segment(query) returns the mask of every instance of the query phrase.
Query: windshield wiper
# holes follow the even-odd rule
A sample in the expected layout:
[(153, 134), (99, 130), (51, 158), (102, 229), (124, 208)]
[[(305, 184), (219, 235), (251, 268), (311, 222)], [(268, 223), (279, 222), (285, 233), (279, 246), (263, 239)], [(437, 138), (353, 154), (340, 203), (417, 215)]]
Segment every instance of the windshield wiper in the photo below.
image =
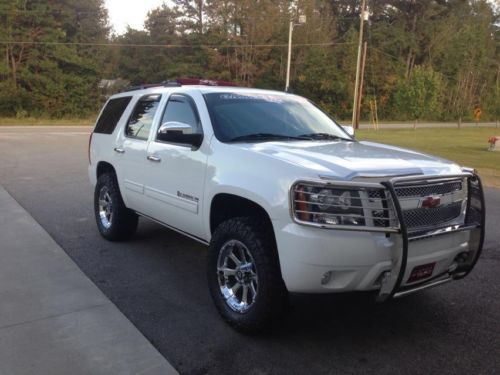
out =
[(246, 141), (258, 141), (279, 140), (312, 140), (312, 137), (305, 136), (293, 136), (280, 134), (266, 133), (252, 133), (254, 134), (249, 134), (235, 137), (229, 140), (231, 142)]
[(339, 140), (348, 141), (350, 142), (354, 140), (350, 139), (331, 134), (327, 133), (311, 133), (309, 134), (303, 134), (298, 137), (305, 137), (309, 139), (316, 140)]

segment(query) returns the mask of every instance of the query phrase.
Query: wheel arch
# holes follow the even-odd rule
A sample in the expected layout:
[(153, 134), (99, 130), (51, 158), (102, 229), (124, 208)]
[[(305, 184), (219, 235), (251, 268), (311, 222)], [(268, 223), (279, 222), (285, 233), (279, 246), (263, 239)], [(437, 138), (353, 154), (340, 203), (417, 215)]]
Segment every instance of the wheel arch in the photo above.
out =
[(107, 173), (112, 173), (116, 175), (116, 171), (112, 164), (109, 163), (105, 161), (99, 161), (96, 168), (96, 178), (98, 179), (102, 174)]
[(272, 222), (271, 217), (266, 209), (260, 204), (250, 199), (235, 194), (227, 193), (218, 193), (211, 200), (209, 217), (210, 233), (212, 235), (219, 224), (232, 218), (241, 217), (260, 217), (269, 228), (269, 233), (273, 242), (275, 251), (279, 262), (279, 254), (274, 226)]
[(276, 254), (275, 255), (281, 278), (281, 265), (280, 254), (278, 250), (275, 229), (271, 217), (266, 209), (260, 204), (251, 199), (246, 198), (240, 195), (228, 193), (217, 193), (211, 200), (209, 217), (210, 231), (211, 236), (212, 236), (218, 225), (227, 220), (239, 217), (251, 217), (260, 219), (259, 223), (263, 224), (264, 227), (269, 229), (267, 234), (272, 242), (272, 248), (268, 249)]
[[(211, 201), (210, 206), (209, 220), (210, 224), (210, 233), (213, 234), (218, 225), (224, 221), (232, 218), (249, 216), (254, 217), (261, 217), (272, 227), (271, 217), (265, 208), (260, 204), (252, 200), (236, 194), (226, 193), (219, 193), (214, 195)], [(274, 235), (274, 229), (273, 231), (273, 237)]]

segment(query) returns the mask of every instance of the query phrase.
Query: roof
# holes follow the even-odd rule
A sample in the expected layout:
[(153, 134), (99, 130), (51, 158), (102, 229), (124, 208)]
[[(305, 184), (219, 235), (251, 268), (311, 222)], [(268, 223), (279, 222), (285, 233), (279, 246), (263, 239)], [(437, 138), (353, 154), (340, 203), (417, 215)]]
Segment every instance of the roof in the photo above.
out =
[(112, 95), (112, 98), (130, 96), (168, 93), (174, 92), (179, 93), (200, 92), (201, 94), (216, 93), (230, 93), (234, 92), (243, 93), (254, 93), (281, 95), (291, 95), (284, 92), (272, 90), (268, 90), (253, 88), (242, 87), (222, 86), (189, 85), (182, 86), (157, 86), (149, 88), (123, 92)]

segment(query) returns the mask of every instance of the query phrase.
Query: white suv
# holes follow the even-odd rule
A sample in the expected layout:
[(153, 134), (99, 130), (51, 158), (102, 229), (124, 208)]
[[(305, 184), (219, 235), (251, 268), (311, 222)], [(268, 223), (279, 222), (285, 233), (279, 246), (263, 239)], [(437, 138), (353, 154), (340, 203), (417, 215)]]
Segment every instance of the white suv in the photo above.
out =
[(474, 266), (481, 252), (484, 235), (484, 200), (480, 180), (474, 172), (442, 159), (392, 146), (356, 141), (351, 134), (305, 98), (280, 92), (221, 86), (189, 86), (169, 83), (163, 86), (132, 90), (112, 96), (103, 108), (90, 140), (89, 153), (89, 176), (95, 188), (95, 215), (99, 231), (107, 240), (122, 240), (134, 235), (139, 215), (155, 220), (208, 246), (208, 284), (216, 306), (223, 317), (235, 328), (248, 332), (263, 328), (285, 312), (288, 292), (311, 293), (331, 293), (372, 290), (381, 301), (464, 277)]

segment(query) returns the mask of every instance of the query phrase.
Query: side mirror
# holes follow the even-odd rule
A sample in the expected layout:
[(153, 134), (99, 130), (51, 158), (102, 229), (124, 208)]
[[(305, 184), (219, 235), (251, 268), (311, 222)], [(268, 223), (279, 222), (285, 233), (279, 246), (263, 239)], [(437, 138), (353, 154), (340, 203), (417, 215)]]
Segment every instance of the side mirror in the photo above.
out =
[(159, 130), (159, 134), (175, 133), (188, 134), (192, 134), (192, 130), (193, 130), (191, 125), (180, 122), (175, 121), (171, 121), (165, 123), (161, 125)]
[(344, 130), (345, 131), (352, 137), (356, 136), (355, 135), (354, 128), (351, 126), (346, 126), (342, 125), (342, 127)]
[(172, 122), (167, 122), (161, 125), (158, 131), (157, 138), (160, 141), (174, 143), (184, 144), (193, 146), (195, 148), (200, 148), (203, 138), (203, 134), (193, 133), (193, 128), (191, 125), (180, 122), (174, 121), (170, 121)]

